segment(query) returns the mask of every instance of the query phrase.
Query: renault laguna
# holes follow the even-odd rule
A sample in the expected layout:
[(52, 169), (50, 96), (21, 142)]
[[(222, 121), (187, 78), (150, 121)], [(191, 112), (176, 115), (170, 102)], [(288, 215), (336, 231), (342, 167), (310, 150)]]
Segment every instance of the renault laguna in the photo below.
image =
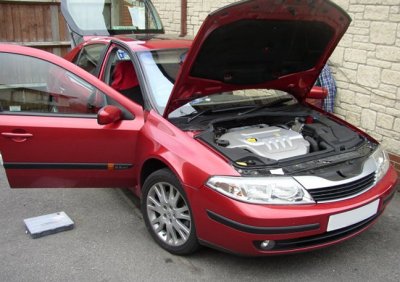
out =
[(352, 20), (341, 8), (327, 0), (299, 1), (252, 0), (235, 3), (211, 13), (205, 20), (194, 40), (166, 37), (158, 15), (150, 1), (90, 1), (62, 0), (62, 10), (75, 41), (83, 40), (63, 59), (43, 51), (12, 45), (0, 45), (0, 151), (10, 186), (14, 188), (101, 187), (130, 189), (140, 198), (144, 222), (153, 239), (164, 249), (174, 254), (183, 255), (192, 253), (203, 245), (234, 253), (254, 256), (290, 253), (311, 250), (335, 244), (355, 236), (364, 231), (376, 221), (394, 195), (397, 177), (383, 148), (372, 137), (337, 117), (307, 103), (306, 98), (323, 99), (325, 90), (314, 86), (320, 72)]

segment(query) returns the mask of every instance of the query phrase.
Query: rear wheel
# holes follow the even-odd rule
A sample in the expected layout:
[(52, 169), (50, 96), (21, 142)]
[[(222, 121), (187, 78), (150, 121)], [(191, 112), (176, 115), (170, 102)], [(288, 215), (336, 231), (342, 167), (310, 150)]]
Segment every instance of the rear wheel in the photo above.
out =
[(192, 253), (198, 248), (198, 244), (191, 210), (187, 199), (183, 189), (179, 181), (173, 173), (167, 169), (161, 169), (151, 174), (146, 180), (143, 187), (143, 195), (141, 208), (146, 226), (154, 239), (161, 247), (174, 254), (180, 255), (184, 255)]

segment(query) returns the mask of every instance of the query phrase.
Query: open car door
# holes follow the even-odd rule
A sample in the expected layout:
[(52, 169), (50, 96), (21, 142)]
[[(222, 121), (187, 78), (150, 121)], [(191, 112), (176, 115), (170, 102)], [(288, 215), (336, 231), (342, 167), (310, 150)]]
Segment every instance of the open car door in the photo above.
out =
[(0, 119), (0, 151), (8, 179), (11, 187), (118, 187), (120, 188), (135, 186), (134, 172), (136, 144), (138, 133), (143, 124), (143, 113), (142, 109), (87, 72), (61, 58), (43, 51), (14, 45), (0, 45)]

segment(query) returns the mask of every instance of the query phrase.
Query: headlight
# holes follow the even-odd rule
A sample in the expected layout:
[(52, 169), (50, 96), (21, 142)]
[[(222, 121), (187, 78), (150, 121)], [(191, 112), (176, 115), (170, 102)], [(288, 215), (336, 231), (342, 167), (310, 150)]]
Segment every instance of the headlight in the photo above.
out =
[(313, 199), (305, 189), (296, 181), (290, 177), (236, 177), (214, 176), (209, 179), (206, 184), (209, 187), (223, 194), (235, 199), (246, 202), (261, 204), (299, 204), (314, 203)]
[(375, 162), (377, 168), (376, 171), (376, 177), (377, 181), (380, 181), (384, 175), (385, 175), (389, 168), (389, 164), (390, 164), (388, 156), (384, 149), (380, 146), (378, 146), (378, 147), (375, 151), (371, 156), (371, 157)]

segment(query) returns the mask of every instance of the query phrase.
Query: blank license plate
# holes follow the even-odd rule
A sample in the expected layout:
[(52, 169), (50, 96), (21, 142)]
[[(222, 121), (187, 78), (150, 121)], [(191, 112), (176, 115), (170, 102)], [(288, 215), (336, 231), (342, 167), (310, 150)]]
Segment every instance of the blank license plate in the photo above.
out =
[(359, 208), (355, 209), (342, 213), (330, 216), (328, 223), (327, 232), (339, 229), (355, 224), (364, 220), (376, 214), (378, 210), (379, 202), (379, 198), (377, 200)]

